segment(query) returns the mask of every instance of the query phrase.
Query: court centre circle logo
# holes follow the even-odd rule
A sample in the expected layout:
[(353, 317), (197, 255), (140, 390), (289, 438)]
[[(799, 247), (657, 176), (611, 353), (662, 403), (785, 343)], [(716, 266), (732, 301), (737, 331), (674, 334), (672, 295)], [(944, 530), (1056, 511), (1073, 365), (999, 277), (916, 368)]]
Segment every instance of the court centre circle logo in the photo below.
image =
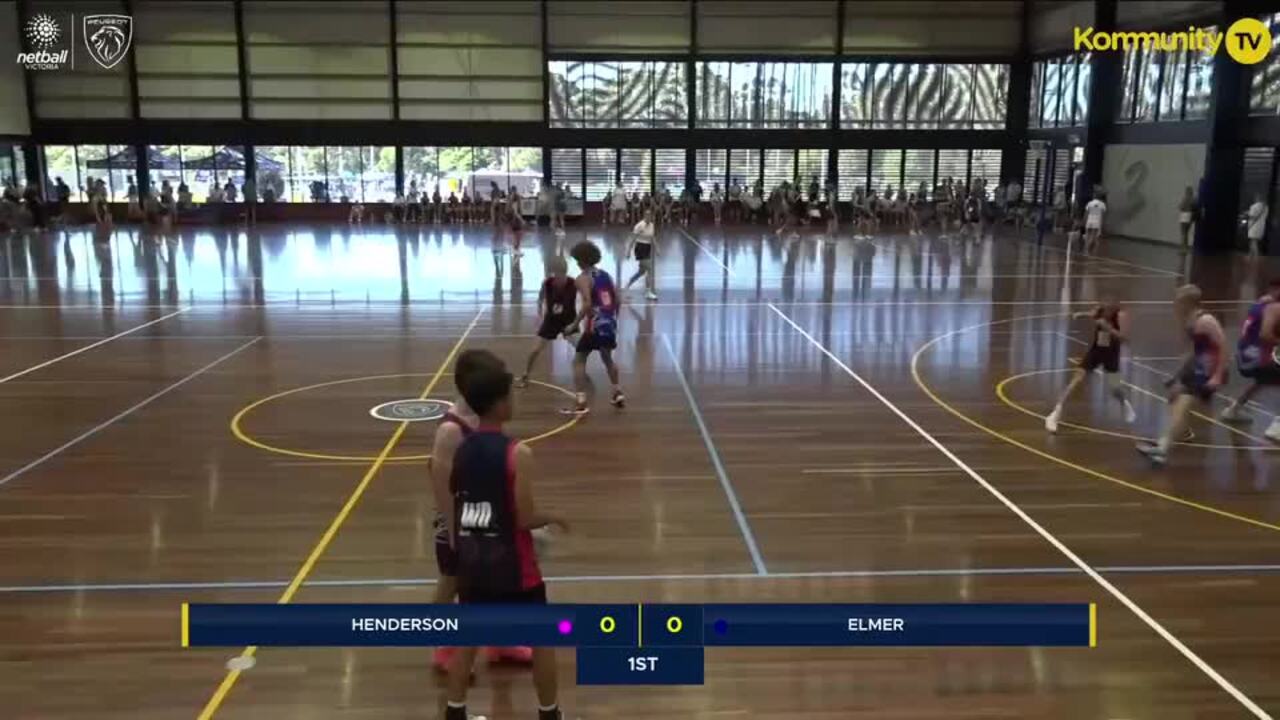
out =
[(1233, 23), (1227, 30), (1225, 41), (1227, 51), (1231, 58), (1240, 64), (1251, 65), (1258, 63), (1267, 57), (1272, 48), (1272, 38), (1267, 26), (1255, 18), (1241, 18)]
[(437, 420), (443, 417), (451, 408), (452, 404), (446, 401), (430, 399), (406, 399), (392, 401), (380, 404), (370, 410), (370, 414), (377, 419), (395, 422), (415, 422)]

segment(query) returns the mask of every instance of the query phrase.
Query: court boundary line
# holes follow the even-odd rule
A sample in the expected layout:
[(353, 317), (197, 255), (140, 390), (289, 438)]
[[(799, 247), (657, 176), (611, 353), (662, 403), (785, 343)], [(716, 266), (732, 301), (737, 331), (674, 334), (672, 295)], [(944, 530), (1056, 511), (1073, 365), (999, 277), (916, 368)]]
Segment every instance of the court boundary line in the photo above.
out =
[(769, 308), (790, 325), (803, 337), (891, 411), (936, 449), (949, 459), (1061, 553), (1178, 651), (1190, 662), (1260, 720), (1272, 720), (1271, 716), (1129, 597), (1017, 505), (887, 398), (822, 344), (771, 303)]
[[(579, 583), (708, 581), (723, 580), (792, 580), (858, 578), (895, 578), (980, 577), (1046, 575), (1083, 575), (1077, 566), (1029, 566), (1025, 567), (959, 568), (940, 568), (774, 572), (766, 576), (751, 572), (549, 576), (544, 579), (549, 583)], [(11, 585), (0, 587), (0, 594), (30, 594), (76, 592), (158, 592), (276, 589), (288, 586), (289, 580), (240, 580), (242, 581), (105, 583)], [(1203, 565), (1131, 565), (1098, 566), (1098, 571), (1120, 574), (1185, 574), (1280, 573), (1280, 564), (1207, 564)], [(303, 584), (308, 588), (377, 587), (409, 586), (414, 587), (430, 587), (437, 584), (437, 578), (373, 578), (310, 580)]]
[(117, 339), (131, 334), (188, 311), (190, 307), (181, 307), (175, 311), (154, 319), (142, 324), (63, 354), (4, 377), (0, 379), (0, 384), (2, 384), (96, 348)]
[(984, 432), (1001, 441), (1041, 458), (1095, 478), (1138, 492), (1162, 499), (1172, 503), (1271, 531), (1280, 531), (1280, 524), (1275, 524), (1171, 494), (1133, 482), (1128, 481), (1071, 461), (1027, 444), (970, 417), (942, 399), (924, 380), (919, 368), (919, 360), (938, 343), (961, 334), (997, 325), (1007, 325), (1019, 321), (1069, 317), (1067, 312), (1041, 315), (1025, 316), (985, 322), (945, 332), (921, 345), (912, 356), (910, 367), (913, 380), (917, 386), (932, 402), (967, 424)]
[(666, 334), (661, 334), (662, 340), (670, 358), (709, 456), (745, 543), (757, 574), (763, 576), (769, 576), (769, 572), (735, 490), (716, 447), (682, 367), (681, 362)]
[[(393, 432), (380, 453), (370, 466), (322, 535), (275, 604), (289, 604), (338, 532), (393, 451), (411, 423), (402, 420)], [(419, 399), (427, 398), (444, 375), (480, 320), (489, 311), (489, 305), (484, 305), (479, 310), (445, 357), (440, 366), (419, 395)], [(238, 680), (242, 670), (236, 668), (228, 670), (222, 681), (198, 715), (198, 720), (208, 720), (214, 716)], [(237, 657), (247, 660), (255, 656), (259, 646), (246, 646)]]
[(681, 226), (676, 226), (677, 231), (696, 246), (714, 262), (723, 269), (725, 275), (732, 277), (736, 277), (736, 273), (727, 265), (722, 261), (707, 247)]
[(103, 430), (182, 386), (261, 340), (263, 336), (257, 336), (236, 348), (121, 412), (85, 431), (68, 441), (0, 478), (0, 488), (63, 452)]

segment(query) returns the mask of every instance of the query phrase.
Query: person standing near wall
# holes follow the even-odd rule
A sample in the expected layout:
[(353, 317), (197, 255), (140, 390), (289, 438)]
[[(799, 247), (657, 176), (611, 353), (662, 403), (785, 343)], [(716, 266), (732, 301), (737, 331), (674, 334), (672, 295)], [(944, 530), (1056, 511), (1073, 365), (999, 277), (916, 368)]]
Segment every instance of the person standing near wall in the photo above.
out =
[(1265, 203), (1261, 194), (1255, 194), (1253, 203), (1248, 209), (1246, 216), (1247, 228), (1247, 235), (1249, 243), (1249, 257), (1257, 257), (1259, 253), (1259, 247), (1265, 235), (1269, 209)]
[(1187, 185), (1178, 206), (1178, 218), (1182, 251), (1186, 252), (1189, 248), (1191, 228), (1197, 220), (1198, 210), (1198, 202), (1191, 187)]

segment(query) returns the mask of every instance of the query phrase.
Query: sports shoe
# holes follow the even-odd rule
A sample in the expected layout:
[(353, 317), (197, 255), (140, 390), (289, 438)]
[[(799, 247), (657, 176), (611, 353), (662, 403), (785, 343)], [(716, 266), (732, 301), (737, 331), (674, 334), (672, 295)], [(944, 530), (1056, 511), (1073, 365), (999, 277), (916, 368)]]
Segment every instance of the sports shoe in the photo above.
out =
[(527, 388), (529, 384), (529, 380), (527, 375), (523, 375), (516, 379), (513, 386), (519, 389), (523, 389)]
[(1268, 439), (1276, 442), (1280, 442), (1280, 417), (1277, 417), (1269, 426), (1263, 435)]
[(650, 301), (654, 301), (658, 300), (658, 295), (654, 292), (650, 291), (645, 294), (646, 299)]
[(1045, 428), (1048, 433), (1056, 433), (1058, 429), (1058, 424), (1061, 413), (1061, 407), (1055, 407), (1045, 419)]
[(560, 409), (560, 414), (570, 416), (583, 416), (589, 414), (590, 410), (589, 406), (583, 405), (575, 405), (573, 406)]
[(617, 408), (624, 408), (626, 400), (624, 393), (620, 390), (616, 390), (613, 394), (611, 401), (612, 405)]
[(1219, 413), (1218, 419), (1224, 423), (1235, 424), (1245, 424), (1251, 421), (1248, 415), (1241, 411), (1238, 405), (1234, 403)]
[(1136, 450), (1148, 458), (1154, 466), (1163, 467), (1167, 461), (1167, 454), (1158, 445), (1144, 442), (1137, 445)]
[(1137, 415), (1136, 410), (1132, 404), (1132, 403), (1126, 400), (1124, 403), (1124, 414), (1125, 422), (1131, 425), (1135, 423), (1137, 419)]

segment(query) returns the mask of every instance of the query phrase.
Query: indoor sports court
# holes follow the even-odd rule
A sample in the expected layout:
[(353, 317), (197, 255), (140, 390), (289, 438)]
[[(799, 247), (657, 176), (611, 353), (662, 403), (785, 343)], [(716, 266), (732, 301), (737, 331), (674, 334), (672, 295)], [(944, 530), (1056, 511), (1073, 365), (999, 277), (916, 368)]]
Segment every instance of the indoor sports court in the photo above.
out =
[[(488, 350), (518, 377), (542, 327), (544, 278), (564, 258), (590, 334), (614, 322), (619, 390), (572, 332), (551, 341), (511, 400), (503, 432), (533, 452), (520, 477), (568, 528), (537, 537), (537, 558), (551, 604), (1080, 604), (1093, 607), (1082, 646), (999, 645), (705, 647), (702, 684), (585, 686), (572, 647), (555, 655), (564, 719), (897, 718), (1268, 719), (1280, 712), (1280, 491), (1280, 390), (1266, 387), (1236, 406), (1255, 376), (1240, 374), (1253, 317), (1269, 357), (1280, 225), (1271, 209), (1280, 195), (1280, 60), (1193, 49), (1075, 50), (1072, 30), (1221, 33), (1253, 18), (1280, 45), (1280, 14), (1252, 2), (570, 2), (42, 2), (0, 3), (1, 78), (0, 175), (6, 182), (0, 239), (0, 717), (20, 719), (446, 718), (447, 674), (433, 665), (433, 647), (196, 647), (189, 605), (433, 604), (439, 582), (433, 452), (442, 426), (472, 398), (455, 372), (466, 351)], [(548, 713), (528, 667), (482, 660), (469, 680), (464, 715), (502, 720)], [(600, 250), (594, 271), (577, 262), (583, 242)], [(1180, 395), (1195, 396), (1184, 424), (1171, 419)], [(1119, 369), (1092, 366), (1113, 341)], [(453, 464), (452, 493), (471, 480)]]

